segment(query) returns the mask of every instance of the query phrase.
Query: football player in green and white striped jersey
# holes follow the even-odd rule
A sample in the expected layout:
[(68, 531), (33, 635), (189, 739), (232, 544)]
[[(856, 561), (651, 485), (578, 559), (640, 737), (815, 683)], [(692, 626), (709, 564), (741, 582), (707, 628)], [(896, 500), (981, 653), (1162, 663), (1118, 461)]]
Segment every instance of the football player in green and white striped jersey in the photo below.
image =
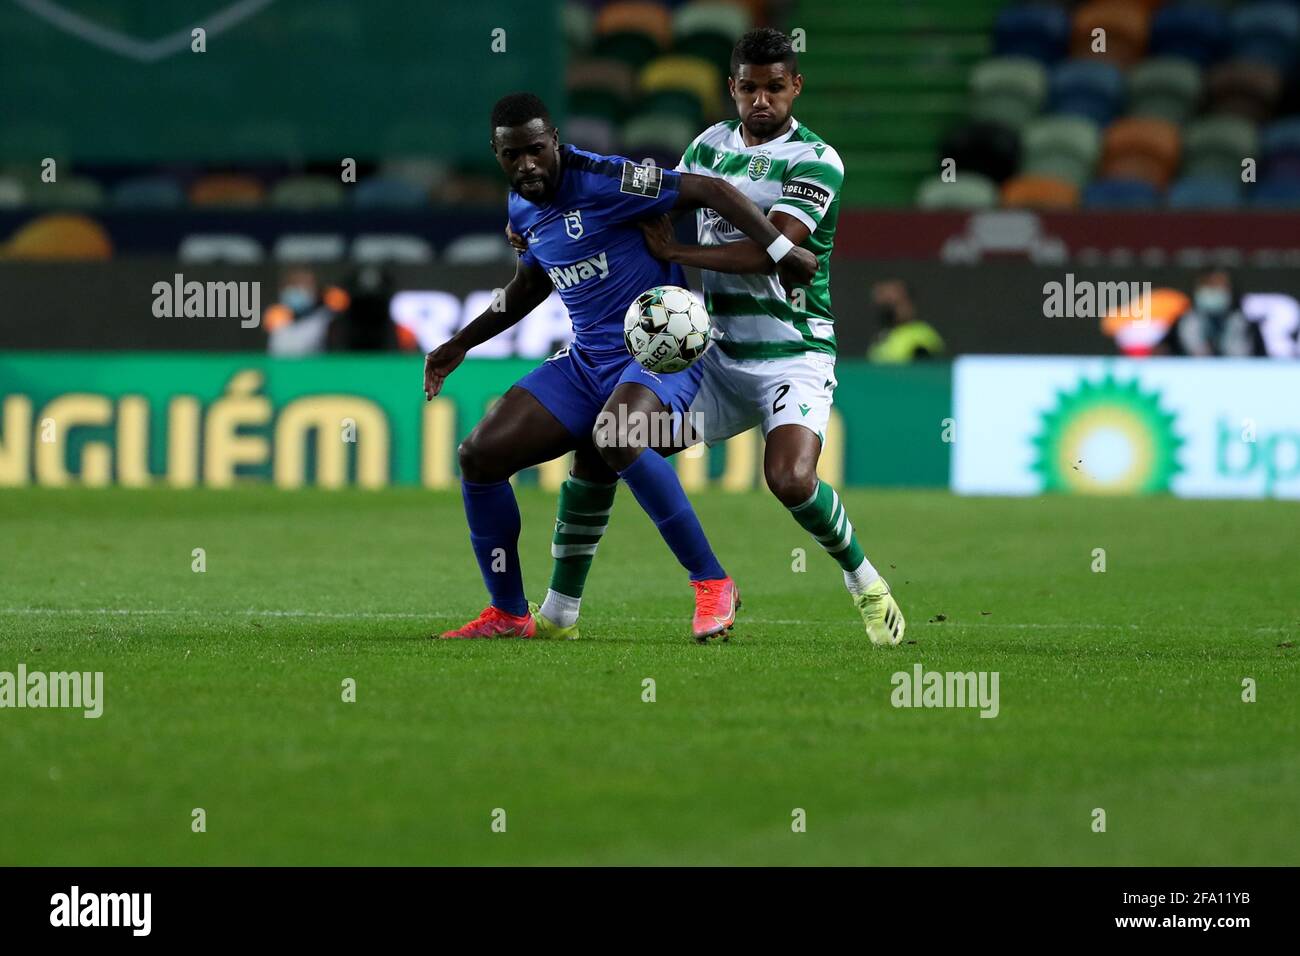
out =
[[(690, 419), (703, 427), (700, 437), (710, 445), (760, 425), (765, 436), (764, 475), (770, 490), (840, 566), (846, 584), (873, 644), (898, 644), (904, 635), (905, 620), (887, 584), (866, 558), (836, 491), (816, 473), (836, 385), (834, 320), (829, 286), (830, 262), (844, 171), (838, 152), (790, 114), (804, 83), (790, 39), (778, 30), (760, 28), (744, 35), (733, 50), (728, 87), (740, 117), (705, 129), (687, 148), (678, 170), (724, 178), (764, 211), (782, 236), (765, 250), (709, 208), (697, 210), (698, 245), (677, 244), (667, 218), (643, 226), (651, 252), (660, 258), (701, 269), (706, 303), (717, 341), (700, 360), (704, 377)], [(815, 253), (820, 268), (809, 286), (785, 290), (776, 277), (774, 264), (793, 243)], [(550, 612), (560, 604), (549, 596), (538, 620), (539, 637), (548, 630)], [(560, 620), (554, 633), (576, 636), (576, 621)]]

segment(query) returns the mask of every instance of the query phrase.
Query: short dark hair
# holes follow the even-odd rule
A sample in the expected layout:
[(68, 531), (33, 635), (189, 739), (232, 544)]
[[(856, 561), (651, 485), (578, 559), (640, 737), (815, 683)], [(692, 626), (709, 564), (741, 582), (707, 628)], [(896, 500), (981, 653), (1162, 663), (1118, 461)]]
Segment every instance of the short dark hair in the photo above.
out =
[(491, 114), (491, 124), (493, 132), (496, 128), (520, 126), (540, 117), (549, 129), (553, 126), (548, 109), (540, 98), (531, 93), (517, 92), (501, 97), (494, 105)]
[(738, 40), (733, 49), (730, 62), (730, 76), (736, 76), (740, 64), (765, 65), (780, 62), (785, 64), (792, 74), (798, 72), (797, 56), (789, 36), (777, 29), (765, 27), (752, 30), (746, 33)]

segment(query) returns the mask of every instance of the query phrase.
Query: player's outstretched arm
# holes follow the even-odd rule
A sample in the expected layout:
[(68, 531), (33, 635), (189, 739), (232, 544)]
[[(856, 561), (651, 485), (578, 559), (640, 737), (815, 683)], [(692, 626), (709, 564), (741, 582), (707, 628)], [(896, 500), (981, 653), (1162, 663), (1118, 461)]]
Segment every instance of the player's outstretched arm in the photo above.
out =
[(458, 367), (469, 350), (489, 340), (520, 321), (548, 297), (553, 287), (550, 278), (540, 266), (520, 260), (514, 277), (503, 290), (503, 307), (499, 310), (492, 308), (486, 310), (440, 346), (426, 355), (424, 374), (424, 389), (426, 400), (430, 400), (439, 393), (447, 376)]
[[(656, 258), (686, 266), (719, 272), (739, 274), (756, 274), (771, 273), (776, 265), (761, 246), (751, 240), (704, 246), (679, 243), (666, 215), (658, 219), (640, 223), (649, 250)], [(796, 246), (800, 246), (811, 234), (806, 225), (788, 214), (778, 211), (769, 216), (773, 225)]]
[(678, 198), (675, 206), (682, 208), (710, 207), (763, 249), (765, 253), (776, 265), (778, 277), (787, 289), (810, 283), (817, 270), (817, 256), (792, 242), (765, 217), (762, 211), (740, 192), (721, 178), (681, 172)]

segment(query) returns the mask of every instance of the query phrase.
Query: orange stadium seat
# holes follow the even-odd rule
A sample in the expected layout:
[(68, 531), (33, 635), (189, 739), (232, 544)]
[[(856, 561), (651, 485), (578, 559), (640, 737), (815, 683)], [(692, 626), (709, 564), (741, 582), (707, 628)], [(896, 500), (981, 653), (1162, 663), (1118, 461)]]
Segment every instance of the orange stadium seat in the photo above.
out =
[(80, 214), (56, 213), (36, 217), (18, 228), (8, 242), (0, 246), (0, 258), (36, 260), (100, 260), (112, 258), (113, 253), (112, 242), (106, 230), (96, 221)]
[(1282, 93), (1283, 83), (1282, 76), (1276, 67), (1263, 63), (1236, 61), (1221, 64), (1211, 69), (1207, 77), (1206, 88), (1207, 112), (1232, 114), (1246, 118), (1257, 124), (1270, 120), (1273, 116)]
[(1181, 146), (1178, 126), (1166, 120), (1149, 117), (1127, 117), (1117, 121), (1105, 130), (1101, 171), (1102, 176), (1123, 179), (1135, 179), (1147, 182), (1161, 189), (1165, 188), (1177, 169), (1180, 160)]
[(1050, 176), (1034, 175), (1015, 176), (1003, 184), (1001, 198), (1003, 207), (1055, 210), (1076, 209), (1079, 205), (1080, 194), (1078, 187), (1070, 182)]
[[(1146, 49), (1150, 25), (1150, 13), (1143, 4), (1127, 0), (1094, 0), (1075, 11), (1072, 25), (1071, 56), (1104, 58), (1121, 67), (1130, 66), (1142, 57)], [(1105, 53), (1093, 53), (1093, 32), (1098, 29), (1104, 30)]]
[(265, 198), (265, 189), (259, 181), (250, 177), (238, 175), (214, 174), (198, 179), (189, 189), (189, 199), (192, 204), (198, 206), (254, 206), (262, 204)]

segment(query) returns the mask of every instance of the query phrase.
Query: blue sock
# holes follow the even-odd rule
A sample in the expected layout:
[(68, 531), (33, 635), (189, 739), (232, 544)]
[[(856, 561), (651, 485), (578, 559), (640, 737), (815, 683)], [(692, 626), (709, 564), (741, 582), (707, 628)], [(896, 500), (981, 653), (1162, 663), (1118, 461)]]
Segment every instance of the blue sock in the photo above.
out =
[(725, 572), (713, 553), (690, 503), (671, 464), (655, 451), (646, 449), (620, 475), (642, 507), (655, 523), (664, 539), (681, 564), (687, 569), (692, 581), (726, 578)]
[(475, 483), (462, 480), (462, 491), (472, 546), (493, 606), (509, 614), (522, 616), (528, 612), (517, 549), (521, 526), (520, 515), (513, 490), (508, 481), (492, 483)]

